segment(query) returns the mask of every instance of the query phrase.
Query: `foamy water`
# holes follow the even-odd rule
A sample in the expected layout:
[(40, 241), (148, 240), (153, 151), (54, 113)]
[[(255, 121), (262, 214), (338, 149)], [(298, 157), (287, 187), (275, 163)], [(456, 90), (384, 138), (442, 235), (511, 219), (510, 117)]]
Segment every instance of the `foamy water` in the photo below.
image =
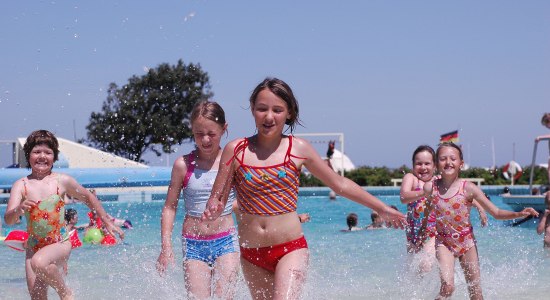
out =
[[(310, 269), (304, 295), (306, 299), (432, 299), (438, 294), (439, 278), (435, 263), (433, 270), (421, 279), (408, 271), (409, 260), (405, 250), (405, 233), (401, 230), (388, 229), (347, 233), (339, 231), (345, 227), (345, 218), (348, 213), (355, 212), (359, 215), (359, 225), (364, 226), (370, 223), (370, 210), (342, 198), (332, 202), (325, 197), (300, 197), (300, 212), (309, 212), (312, 217), (311, 222), (304, 225), (304, 230), (311, 252)], [(86, 245), (73, 251), (69, 261), (68, 283), (80, 299), (186, 299), (183, 277), (180, 231), (183, 214), (180, 206), (173, 236), (177, 264), (163, 277), (158, 276), (154, 266), (160, 250), (160, 213), (163, 202), (142, 203), (108, 203), (104, 204), (110, 214), (132, 220), (135, 229), (125, 231), (127, 237), (124, 243), (111, 247)], [(480, 259), (483, 291), (486, 299), (511, 299), (544, 298), (548, 295), (550, 260), (549, 252), (542, 249), (542, 237), (536, 234), (534, 222), (518, 227), (505, 226), (503, 222), (490, 218), (490, 227), (480, 228), (477, 212), (472, 214)], [(24, 254), (5, 247), (0, 247), (0, 299), (28, 299), (24, 270)], [(455, 276), (456, 289), (453, 299), (468, 299), (464, 277), (457, 261)], [(241, 276), (237, 289), (237, 299), (251, 299)], [(406, 211), (396, 195), (381, 197), (387, 204), (396, 204), (401, 211)], [(86, 207), (80, 204), (70, 205), (78, 210), (82, 223), (86, 221)], [(498, 196), (491, 199), (500, 207), (507, 208)], [(57, 298), (54, 292), (50, 289), (52, 300)], [(2, 216), (5, 210), (4, 204), (0, 209)]]

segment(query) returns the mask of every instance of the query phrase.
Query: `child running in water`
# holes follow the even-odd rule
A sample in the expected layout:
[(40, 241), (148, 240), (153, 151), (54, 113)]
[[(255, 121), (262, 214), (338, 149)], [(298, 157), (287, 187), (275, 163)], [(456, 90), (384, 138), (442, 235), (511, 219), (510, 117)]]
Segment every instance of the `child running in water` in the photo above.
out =
[(225, 120), (225, 115), (221, 106), (215, 102), (205, 101), (198, 103), (193, 109), (190, 120), (193, 134), (197, 149), (178, 159), (174, 163), (166, 200), (162, 211), (161, 226), (162, 247), (157, 262), (157, 268), (160, 274), (164, 273), (167, 265), (175, 263), (172, 245), (172, 234), (179, 196), (182, 189), (186, 213), (183, 225), (182, 235), (185, 283), (190, 298), (197, 299), (233, 299), (239, 264), (239, 251), (235, 226), (232, 215), (232, 205), (235, 196), (233, 190), (229, 194), (227, 203), (222, 209), (220, 218), (202, 223), (201, 217), (211, 192), (214, 181), (218, 172), (221, 154), (220, 141), (228, 126)]
[[(423, 187), (426, 182), (430, 182), (433, 179), (435, 170), (435, 152), (432, 147), (426, 145), (422, 145), (417, 147), (413, 153), (412, 160), (413, 167), (411, 173), (407, 173), (403, 178), (400, 193), (401, 202), (407, 205), (407, 226), (406, 230), (407, 246), (407, 252), (418, 257), (418, 271), (420, 276), (432, 270), (432, 264), (435, 258), (435, 243), (436, 225), (435, 210), (431, 212), (427, 219), (425, 234), (421, 237), (419, 233), (425, 214), (426, 208)], [(479, 211), (481, 222), (484, 227), (487, 223), (487, 217), (483, 208), (475, 201), (472, 203)]]
[(307, 141), (290, 135), (284, 135), (285, 126), (288, 125), (291, 133), (299, 122), (299, 113), (298, 104), (290, 87), (284, 82), (275, 78), (267, 78), (256, 87), (250, 96), (250, 107), (258, 133), (250, 137), (237, 139), (227, 144), (223, 151), (219, 172), (202, 218), (206, 223), (217, 219), (223, 211), (227, 202), (226, 191), (234, 185), (236, 191), (238, 204), (241, 213), (238, 229), (241, 249), (241, 263), (245, 280), (254, 299), (299, 299), (307, 274), (309, 255), (308, 246), (296, 211), (297, 206), (300, 170), (304, 166), (315, 176), (340, 195), (376, 210), (393, 226), (403, 228), (405, 216), (386, 205), (350, 180), (335, 173)]
[(71, 242), (67, 234), (62, 235), (62, 229), (65, 225), (65, 204), (64, 200), (66, 195), (82, 201), (91, 209), (96, 211), (103, 220), (110, 234), (117, 233), (122, 240), (124, 233), (107, 219), (106, 213), (101, 204), (89, 191), (77, 183), (75, 179), (68, 175), (52, 172), (53, 164), (58, 158), (59, 151), (57, 138), (50, 132), (46, 130), (36, 130), (29, 135), (24, 146), (24, 152), (31, 174), (18, 180), (13, 184), (4, 217), (7, 224), (15, 224), (21, 215), (25, 215), (27, 222), (27, 229), (29, 236), (26, 247), (26, 254), (25, 265), (28, 290), (32, 299), (47, 299), (48, 286), (53, 287), (61, 299), (74, 299), (73, 293), (66, 284), (60, 268), (65, 266), (71, 252)]
[(425, 183), (423, 188), (427, 201), (428, 209), (424, 218), (421, 234), (425, 234), (426, 224), (432, 208), (435, 212), (436, 220), (436, 232), (435, 239), (436, 255), (440, 269), (441, 287), (437, 299), (445, 299), (451, 296), (454, 290), (454, 269), (455, 259), (458, 258), (467, 282), (470, 299), (483, 299), (480, 278), (480, 272), (478, 254), (472, 226), (470, 220), (470, 212), (474, 198), (496, 219), (503, 220), (524, 217), (531, 215), (535, 216), (539, 214), (532, 208), (525, 208), (520, 212), (516, 212), (500, 209), (493, 204), (485, 195), (478, 186), (466, 180), (459, 178), (460, 170), (463, 165), (463, 155), (461, 149), (453, 143), (444, 142), (439, 146), (436, 153), (437, 167), (441, 178)]

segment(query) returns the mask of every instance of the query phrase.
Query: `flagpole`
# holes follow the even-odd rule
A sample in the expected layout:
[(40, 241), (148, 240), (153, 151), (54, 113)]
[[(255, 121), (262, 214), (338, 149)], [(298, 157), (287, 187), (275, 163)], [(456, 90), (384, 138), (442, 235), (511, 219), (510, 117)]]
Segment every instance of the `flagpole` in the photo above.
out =
[(494, 170), (496, 169), (496, 165), (495, 150), (494, 140), (494, 136), (493, 135), (491, 140), (492, 142), (492, 169)]

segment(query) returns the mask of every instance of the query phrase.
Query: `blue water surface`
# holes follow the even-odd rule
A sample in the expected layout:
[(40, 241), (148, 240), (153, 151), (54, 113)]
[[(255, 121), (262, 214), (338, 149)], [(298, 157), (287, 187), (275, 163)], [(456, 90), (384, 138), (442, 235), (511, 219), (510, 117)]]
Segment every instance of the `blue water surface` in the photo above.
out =
[[(371, 210), (341, 197), (331, 200), (324, 196), (301, 196), (299, 200), (299, 212), (308, 212), (312, 220), (303, 227), (311, 251), (310, 268), (304, 294), (304, 299), (432, 299), (438, 294), (439, 278), (436, 267), (422, 279), (409, 270), (410, 259), (405, 250), (405, 234), (403, 230), (390, 229), (341, 232), (346, 227), (345, 218), (349, 212), (358, 213), (360, 226), (369, 225)], [(154, 266), (160, 250), (160, 217), (163, 201), (104, 202), (104, 207), (112, 216), (133, 221), (134, 228), (126, 231), (126, 238), (123, 243), (112, 247), (86, 245), (73, 251), (69, 261), (68, 283), (80, 299), (186, 299), (181, 263), (181, 228), (183, 217), (183, 206), (181, 202), (173, 234), (173, 242), (177, 263), (165, 277), (159, 277)], [(481, 229), (478, 215), (474, 210), (472, 217), (480, 258), (483, 291), (486, 299), (526, 299), (547, 297), (550, 278), (550, 255), (542, 247), (542, 236), (536, 235), (536, 221), (529, 221), (518, 227), (507, 226), (505, 221), (498, 221), (491, 217), (489, 226)], [(0, 247), (0, 299), (28, 299), (24, 269), (24, 254), (5, 247)], [(455, 275), (456, 289), (453, 299), (468, 299), (467, 292), (462, 272), (457, 262)], [(402, 213), (406, 211), (405, 205), (401, 204), (398, 196), (379, 196), (386, 203), (396, 205)], [(241, 275), (237, 290), (237, 299), (251, 299)], [(87, 207), (81, 204), (69, 204), (79, 212), (81, 224), (87, 221)], [(491, 196), (492, 201), (499, 207), (509, 209), (498, 196)], [(24, 229), (24, 223), (14, 227), (3, 227), (7, 230), (15, 228)], [(58, 298), (51, 289), (49, 295), (54, 299)], [(6, 206), (2, 204), (0, 212), (3, 216)]]

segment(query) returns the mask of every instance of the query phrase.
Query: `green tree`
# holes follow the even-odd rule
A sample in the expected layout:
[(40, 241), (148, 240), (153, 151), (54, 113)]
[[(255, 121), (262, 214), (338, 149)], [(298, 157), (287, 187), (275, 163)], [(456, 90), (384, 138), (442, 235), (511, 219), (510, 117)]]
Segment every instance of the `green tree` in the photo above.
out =
[(212, 97), (208, 74), (201, 69), (200, 65), (192, 64), (185, 65), (181, 59), (176, 65), (160, 64), (157, 68), (151, 69), (142, 77), (132, 76), (125, 85), (120, 88), (113, 82), (109, 86), (107, 98), (103, 104), (101, 112), (92, 112), (89, 123), (86, 127), (87, 131), (87, 143), (94, 147), (135, 161), (142, 162), (142, 155), (148, 151), (152, 151), (158, 156), (162, 155), (160, 149), (166, 153), (172, 152), (172, 147), (192, 137), (189, 118), (193, 106), (198, 102)]

